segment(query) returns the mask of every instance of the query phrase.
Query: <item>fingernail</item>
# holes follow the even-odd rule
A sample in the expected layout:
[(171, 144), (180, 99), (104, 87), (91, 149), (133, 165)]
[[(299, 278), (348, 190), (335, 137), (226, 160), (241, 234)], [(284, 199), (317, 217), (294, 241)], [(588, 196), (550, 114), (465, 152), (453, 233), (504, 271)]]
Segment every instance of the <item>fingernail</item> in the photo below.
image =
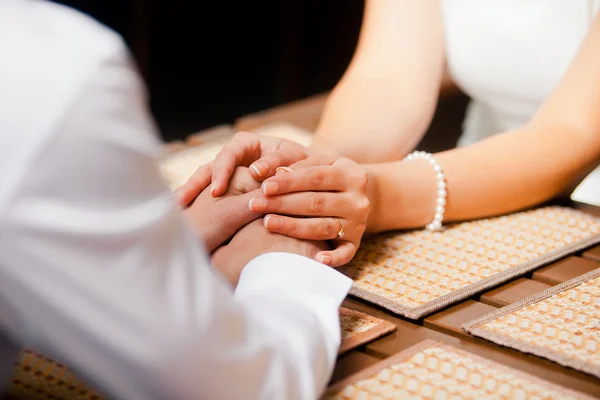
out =
[(278, 189), (278, 183), (276, 182), (264, 182), (262, 186), (263, 192), (265, 195), (269, 195), (277, 193)]
[(266, 216), (264, 220), (264, 224), (265, 228), (272, 230), (276, 230), (280, 229), (282, 225), (282, 219), (274, 216), (269, 215), (267, 216)]
[(255, 198), (250, 199), (249, 204), (249, 209), (252, 211), (263, 211), (267, 206), (267, 200), (263, 198), (259, 197)]
[(276, 168), (276, 172), (292, 172), (293, 170), (291, 168), (283, 166)]
[(255, 172), (259, 177), (265, 176), (268, 172), (269, 168), (267, 164), (263, 162), (259, 162), (255, 163), (250, 166)]
[(213, 185), (210, 190), (210, 192), (211, 196), (215, 197), (214, 190), (215, 192), (216, 187), (217, 186)]
[(182, 190), (183, 190), (183, 186), (180, 186), (178, 187), (174, 190), (173, 195), (174, 196), (178, 197)]
[(328, 265), (331, 263), (331, 256), (326, 254), (321, 254), (317, 255), (317, 261), (322, 263)]

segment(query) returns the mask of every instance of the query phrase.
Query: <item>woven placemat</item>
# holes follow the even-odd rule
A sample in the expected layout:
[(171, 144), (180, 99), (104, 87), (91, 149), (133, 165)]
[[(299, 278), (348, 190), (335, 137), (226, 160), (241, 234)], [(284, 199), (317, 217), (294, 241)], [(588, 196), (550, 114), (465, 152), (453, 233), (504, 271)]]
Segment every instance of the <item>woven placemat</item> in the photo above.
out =
[(563, 365), (600, 377), (600, 268), (581, 276), (545, 290), (535, 295), (485, 315), (464, 325), (463, 328), (472, 334), (509, 347), (550, 359)]
[(417, 319), (466, 298), (596, 243), (600, 242), (600, 219), (570, 208), (551, 206), (504, 216), (452, 225), (440, 232), (429, 232), (424, 230), (380, 235), (365, 241), (352, 262), (340, 270), (354, 280), (351, 294), (412, 319)]
[(392, 332), (396, 329), (396, 326), (388, 321), (369, 315), (365, 313), (342, 307), (340, 309), (340, 318), (342, 339), (338, 354), (341, 355), (357, 347), (368, 343), (382, 336)]
[(422, 398), (435, 399), (592, 399), (589, 396), (561, 387), (518, 370), (507, 367), (462, 350), (430, 340), (426, 340), (402, 352), (382, 361), (339, 382), (328, 389), (323, 398), (328, 400), (333, 399), (418, 399)]
[[(168, 182), (171, 188), (174, 189), (185, 183), (197, 168), (213, 160), (222, 148), (232, 139), (233, 135), (231, 131), (222, 130), (218, 131), (213, 134), (203, 135), (204, 142), (200, 143), (198, 137), (196, 140), (197, 145), (188, 147), (184, 149), (168, 154), (161, 162), (160, 167), (161, 173)], [(263, 135), (283, 138), (297, 142), (304, 145), (309, 145), (312, 139), (311, 133), (288, 123), (273, 123), (256, 129), (255, 132)]]
[(75, 374), (65, 366), (49, 358), (30, 350), (24, 350), (17, 365), (14, 373), (6, 389), (7, 394), (22, 400), (69, 400), (73, 399), (100, 400), (102, 397), (93, 390), (86, 386), (84, 382), (75, 376)]

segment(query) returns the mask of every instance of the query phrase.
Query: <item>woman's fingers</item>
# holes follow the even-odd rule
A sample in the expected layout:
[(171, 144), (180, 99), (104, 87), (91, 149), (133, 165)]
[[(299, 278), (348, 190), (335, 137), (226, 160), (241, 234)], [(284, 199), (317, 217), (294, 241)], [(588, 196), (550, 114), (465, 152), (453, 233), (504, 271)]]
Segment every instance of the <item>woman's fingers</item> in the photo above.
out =
[(334, 267), (339, 267), (349, 262), (357, 251), (360, 241), (360, 236), (364, 229), (356, 229), (352, 222), (344, 219), (340, 219), (344, 233), (344, 239), (339, 238), (340, 226), (336, 219), (331, 217), (319, 218), (296, 218), (285, 216), (269, 214), (263, 218), (263, 224), (269, 231), (300, 239), (309, 240), (335, 240), (336, 249), (329, 251), (324, 251), (317, 253), (315, 260)]
[(312, 166), (299, 169), (293, 169), (289, 172), (285, 171), (278, 172), (276, 175), (264, 181), (262, 185), (263, 193), (268, 196), (278, 195), (287, 193), (309, 191), (345, 191), (355, 189), (362, 190), (367, 185), (367, 173), (360, 168), (355, 168), (351, 170), (343, 168), (343, 165), (335, 166), (325, 165), (327, 166)]
[[(271, 231), (301, 239), (316, 240), (333, 240), (336, 246), (335, 250), (318, 252), (317, 260), (334, 267), (340, 266), (349, 262), (356, 252), (366, 227), (370, 206), (369, 198), (367, 193), (368, 175), (365, 169), (350, 159), (324, 155), (326, 156), (312, 156), (292, 164), (287, 168), (280, 168), (274, 176), (265, 180), (260, 187), (265, 197), (254, 198), (249, 203), (249, 208), (256, 212), (270, 213), (263, 221), (265, 227)], [(307, 217), (313, 218), (296, 218), (292, 216)]]
[(216, 157), (214, 161), (214, 167), (212, 175), (212, 187), (210, 192), (213, 197), (217, 197), (220, 196), (226, 192), (229, 182), (238, 163), (236, 155), (230, 150), (223, 149)]
[(287, 155), (281, 151), (277, 150), (267, 154), (251, 164), (250, 167), (253, 176), (256, 180), (261, 181), (274, 175), (278, 167), (283, 166), (287, 164), (286, 158), (291, 155)]
[(368, 199), (353, 195), (353, 193), (344, 192), (340, 193), (330, 192), (301, 192), (269, 197), (259, 197), (251, 199), (248, 206), (253, 212), (268, 213), (274, 213), (287, 215), (308, 216), (353, 216), (361, 213), (370, 207)]
[(220, 196), (227, 190), (228, 184), (237, 166), (247, 166), (261, 156), (261, 149), (260, 136), (256, 134), (247, 132), (238, 132), (230, 142), (226, 144), (218, 154), (213, 162), (212, 183), (211, 195), (215, 197)]
[(337, 245), (335, 249), (330, 251), (323, 251), (318, 253), (315, 257), (316, 260), (324, 264), (328, 265), (332, 267), (339, 267), (344, 265), (351, 261), (355, 254), (358, 248), (358, 244), (352, 242), (346, 241), (338, 241)]
[(211, 183), (212, 169), (212, 162), (198, 168), (185, 184), (176, 189), (174, 193), (177, 197), (180, 205), (183, 207), (187, 206)]
[(322, 156), (312, 156), (291, 165), (285, 169), (281, 168), (276, 175), (264, 181), (262, 187), (264, 195), (270, 196), (287, 193), (307, 191), (350, 191), (365, 192), (368, 181), (368, 175), (365, 169), (359, 166), (353, 161), (346, 158), (340, 158), (323, 154)]
[(234, 137), (219, 153), (214, 161), (212, 179), (213, 187), (212, 191), (213, 196), (219, 196), (225, 193), (229, 181), (236, 166), (249, 166), (252, 177), (259, 182), (275, 174), (277, 167), (289, 165), (307, 157), (307, 150), (304, 146), (288, 140), (272, 137), (259, 135), (255, 133), (245, 132), (239, 132)]
[(271, 138), (271, 140), (279, 140), (279, 142), (273, 143), (270, 145), (271, 149), (263, 149), (263, 156), (259, 159), (253, 162), (250, 166), (253, 176), (256, 180), (261, 181), (275, 175), (276, 171), (278, 167), (287, 166), (306, 158), (308, 150), (303, 146), (291, 141), (280, 139), (275, 139)]
[[(264, 217), (263, 224), (269, 231), (300, 239), (313, 240), (329, 240), (338, 239), (338, 234), (341, 228), (335, 218), (329, 217), (321, 218), (317, 217), (313, 218), (297, 218), (273, 214), (269, 214)], [(352, 236), (351, 222), (346, 220), (340, 220), (344, 227), (344, 237)]]
[(253, 133), (241, 132), (234, 136), (232, 140), (224, 146), (213, 161), (199, 168), (186, 183), (176, 190), (181, 205), (186, 206), (192, 202), (212, 181), (211, 195), (216, 197), (222, 195), (227, 190), (228, 184), (237, 166), (242, 164), (244, 160), (251, 159), (245, 163), (248, 164), (260, 156), (260, 145), (259, 136)]
[(339, 157), (331, 155), (314, 155), (307, 158), (293, 163), (288, 165), (292, 170), (295, 170), (310, 167), (321, 166), (325, 166), (332, 165)]
[(294, 170), (287, 172), (283, 171), (279, 172), (274, 176), (264, 181), (261, 186), (264, 194), (268, 196), (272, 196), (287, 193), (309, 191), (341, 191), (347, 189), (346, 177), (343, 171), (337, 168), (333, 168), (328, 166), (317, 166)]

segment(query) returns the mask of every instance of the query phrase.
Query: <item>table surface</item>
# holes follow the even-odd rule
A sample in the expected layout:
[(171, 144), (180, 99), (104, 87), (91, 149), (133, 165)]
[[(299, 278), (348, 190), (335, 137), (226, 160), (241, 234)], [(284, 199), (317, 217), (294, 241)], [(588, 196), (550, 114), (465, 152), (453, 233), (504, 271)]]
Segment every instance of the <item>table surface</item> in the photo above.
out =
[[(343, 306), (387, 320), (396, 326), (396, 331), (340, 356), (337, 361), (330, 383), (334, 383), (414, 345), (426, 339), (433, 339), (476, 354), (499, 363), (578, 391), (600, 398), (600, 379), (542, 358), (498, 345), (467, 333), (459, 327), (463, 324), (495, 309), (515, 302), (553, 286), (600, 267), (600, 245), (577, 253), (507, 282), (495, 288), (478, 293), (470, 298), (416, 321), (404, 318), (380, 307), (350, 296), (344, 301)], [(315, 96), (304, 101), (300, 101), (240, 118), (234, 126), (219, 126), (217, 130), (252, 130), (268, 123), (285, 122), (310, 131), (316, 126), (324, 101), (324, 96)], [(562, 204), (600, 217), (600, 207), (565, 200)], [(203, 133), (190, 136), (188, 144), (196, 144)]]
[[(426, 339), (433, 339), (476, 354), (499, 363), (578, 391), (600, 398), (600, 379), (542, 358), (498, 345), (467, 333), (460, 328), (462, 324), (495, 309), (515, 302), (553, 286), (600, 267), (600, 246), (595, 246), (516, 278), (495, 288), (486, 290), (468, 299), (416, 321), (404, 318), (382, 308), (351, 296), (344, 301), (343, 306), (387, 320), (396, 326), (396, 331), (338, 357), (331, 381), (334, 383), (414, 345)], [(240, 118), (235, 126), (223, 125), (191, 135), (184, 141), (167, 144), (168, 149), (175, 150), (202, 143), (206, 137), (226, 135), (238, 130), (251, 130), (272, 122), (286, 122), (310, 131), (316, 127), (324, 102), (325, 97), (321, 95)], [(563, 204), (600, 217), (600, 207), (565, 200)]]
[[(380, 307), (350, 296), (343, 302), (345, 307), (364, 312), (391, 322), (397, 326), (396, 331), (339, 357), (331, 381), (333, 383), (412, 346), (426, 339), (433, 339), (466, 350), (502, 364), (581, 392), (600, 398), (600, 379), (542, 358), (498, 345), (467, 333), (460, 328), (462, 324), (495, 309), (515, 302), (555, 285), (600, 267), (600, 245), (573, 255), (514, 279), (495, 288), (483, 291), (466, 300), (416, 321), (406, 319)], [(265, 124), (276, 122), (287, 122), (308, 130), (314, 130), (324, 103), (324, 96), (315, 96), (304, 101), (300, 101), (240, 118), (236, 122), (235, 129), (251, 130)], [(567, 200), (563, 204), (600, 217), (600, 208)]]
[[(600, 268), (600, 246), (596, 246), (503, 284), (496, 288), (479, 293), (468, 299), (416, 321), (409, 320), (398, 316), (386, 310), (351, 296), (344, 302), (344, 306), (382, 318), (395, 324), (397, 328), (395, 332), (372, 342), (339, 358), (332, 379), (332, 383), (412, 346), (426, 339), (433, 339), (471, 352), (500, 363), (529, 373), (533, 375), (581, 392), (600, 397), (600, 379), (536, 356), (527, 354), (472, 336), (461, 329), (461, 325), (499, 307), (510, 304), (593, 269)], [(585, 208), (588, 212), (590, 207), (582, 207), (578, 204), (572, 204), (576, 208)], [(594, 208), (595, 215), (600, 216), (600, 208)]]

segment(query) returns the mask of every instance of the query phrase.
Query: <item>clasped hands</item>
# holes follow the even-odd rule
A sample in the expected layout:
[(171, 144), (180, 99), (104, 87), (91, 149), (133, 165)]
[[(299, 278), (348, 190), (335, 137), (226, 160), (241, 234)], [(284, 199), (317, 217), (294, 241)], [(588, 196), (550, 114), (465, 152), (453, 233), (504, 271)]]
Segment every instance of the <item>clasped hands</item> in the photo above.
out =
[[(328, 155), (314, 155), (305, 147), (288, 140), (243, 132), (238, 134), (223, 148), (212, 162), (200, 167), (188, 181), (176, 191), (181, 205), (186, 208), (185, 213), (195, 229), (204, 238), (207, 249), (213, 255), (213, 264), (235, 283), (243, 266), (253, 258), (266, 252), (281, 251), (300, 254), (334, 267), (343, 265), (351, 260), (357, 250), (366, 227), (370, 208), (367, 173), (361, 166), (346, 158)], [(343, 230), (343, 238), (338, 234)]]

